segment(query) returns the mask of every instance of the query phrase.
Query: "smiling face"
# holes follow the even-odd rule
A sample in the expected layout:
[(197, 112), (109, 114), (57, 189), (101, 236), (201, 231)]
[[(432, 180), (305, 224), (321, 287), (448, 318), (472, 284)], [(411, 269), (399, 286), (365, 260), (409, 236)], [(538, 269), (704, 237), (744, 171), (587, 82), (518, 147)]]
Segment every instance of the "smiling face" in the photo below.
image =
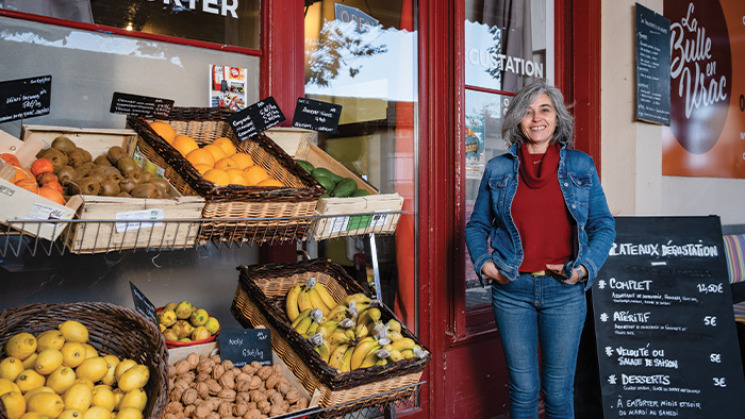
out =
[(521, 130), (526, 139), (526, 144), (530, 153), (541, 153), (545, 152), (550, 143), (556, 128), (557, 118), (557, 113), (548, 95), (543, 93), (530, 104), (527, 114), (523, 118), (520, 123)]

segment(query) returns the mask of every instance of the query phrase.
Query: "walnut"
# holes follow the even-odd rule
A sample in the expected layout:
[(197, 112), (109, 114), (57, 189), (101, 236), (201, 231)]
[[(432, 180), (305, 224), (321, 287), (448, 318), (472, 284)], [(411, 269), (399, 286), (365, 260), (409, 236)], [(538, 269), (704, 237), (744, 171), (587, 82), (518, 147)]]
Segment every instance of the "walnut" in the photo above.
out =
[(233, 416), (233, 403), (228, 401), (225, 401), (218, 406), (217, 413), (223, 418)]
[[(283, 395), (278, 392), (273, 392), (275, 393), (270, 394), (268, 398), (270, 402), (273, 405), (280, 405), (284, 403), (284, 399)], [(271, 415), (269, 416), (273, 416), (275, 415)]]
[(266, 388), (269, 389), (274, 389), (279, 382), (280, 382), (280, 376), (276, 374), (272, 374), (266, 379), (265, 384)]
[(298, 399), (296, 403), (294, 404), (297, 406), (298, 410), (300, 410), (308, 408), (310, 402), (308, 398), (303, 398), (305, 397)]
[(212, 378), (211, 374), (206, 372), (199, 372), (195, 378), (195, 381), (199, 382), (203, 382), (208, 380)]
[(220, 364), (224, 367), (226, 371), (234, 368), (232, 361), (228, 360), (223, 360)]
[(256, 367), (255, 367), (251, 364), (247, 364), (242, 367), (241, 366), (241, 371), (249, 375), (253, 375), (257, 369)]
[(173, 366), (173, 367), (176, 371), (177, 374), (183, 374), (192, 369), (191, 364), (190, 366), (189, 362), (184, 359), (185, 360), (180, 360), (176, 362)]
[(210, 396), (209, 385), (205, 382), (198, 382), (195, 388), (198, 394), (201, 399), (205, 399), (209, 397)]
[(210, 379), (204, 382), (208, 385), (209, 393), (212, 395), (216, 395), (222, 388), (219, 383), (215, 380), (214, 379)]
[(221, 364), (216, 364), (218, 365), (215, 365), (212, 371), (212, 377), (215, 379), (219, 379), (225, 371), (225, 367)]
[(183, 412), (184, 406), (179, 402), (178, 402), (173, 401), (166, 404), (165, 411), (167, 413), (178, 414), (182, 414)]
[(243, 417), (245, 419), (260, 419), (262, 414), (261, 413), (258, 409), (254, 408), (255, 409), (249, 409)]
[(206, 358), (201, 358), (197, 366), (197, 371), (201, 373), (203, 372), (207, 373), (211, 373), (215, 365), (215, 362), (210, 359)]
[(298, 390), (293, 388), (292, 390), (288, 391), (285, 395), (285, 399), (290, 403), (294, 403), (300, 399), (300, 394)]
[(250, 396), (249, 392), (245, 391), (241, 391), (236, 393), (236, 397), (235, 402), (238, 403), (246, 403), (250, 402)]
[(189, 405), (193, 404), (197, 401), (196, 400), (200, 398), (198, 393), (196, 389), (192, 388), (190, 388), (185, 390), (182, 396), (181, 400), (185, 405)]
[(261, 401), (257, 402), (257, 406), (260, 412), (264, 414), (268, 414), (271, 409), (271, 404), (266, 400)]
[(217, 398), (225, 400), (234, 401), (236, 396), (236, 392), (234, 390), (230, 389), (221, 389), (217, 394)]
[(171, 401), (180, 401), (183, 393), (186, 389), (180, 388), (171, 387), (171, 389), (168, 393), (168, 400)]
[(261, 401), (265, 401), (267, 397), (266, 392), (261, 390), (253, 390), (249, 392), (249, 393), (251, 401), (257, 403)]
[(196, 405), (189, 405), (184, 407), (183, 416), (184, 417), (193, 417), (194, 414), (196, 410)]
[(245, 415), (248, 410), (248, 404), (245, 402), (238, 402), (236, 401), (233, 406), (233, 415), (237, 417), (241, 417)]
[(271, 366), (262, 366), (256, 373), (262, 380), (266, 380), (271, 374), (273, 372)]
[(191, 353), (187, 356), (186, 360), (190, 367), (190, 369), (195, 369), (197, 366), (199, 362), (199, 356), (195, 353)]
[(272, 367), (274, 373), (280, 376), (283, 374), (283, 368), (281, 364), (274, 364)]
[(287, 412), (283, 405), (271, 405), (268, 414), (269, 418), (270, 417), (278, 416)]
[(246, 391), (250, 390), (250, 379), (245, 379), (247, 380), (236, 380), (234, 389), (239, 392)]
[(251, 381), (248, 387), (252, 390), (258, 389), (264, 386), (264, 382), (259, 376), (255, 375), (251, 378)]

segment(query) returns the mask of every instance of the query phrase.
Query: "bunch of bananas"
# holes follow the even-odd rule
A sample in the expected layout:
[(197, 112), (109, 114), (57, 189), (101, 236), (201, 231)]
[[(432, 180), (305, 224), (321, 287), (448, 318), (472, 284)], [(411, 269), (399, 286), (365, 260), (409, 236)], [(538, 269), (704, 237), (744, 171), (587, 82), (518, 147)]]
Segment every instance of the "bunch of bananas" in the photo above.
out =
[(309, 341), (321, 358), (331, 366), (343, 372), (401, 361), (407, 359), (426, 357), (426, 352), (412, 339), (404, 336), (401, 332), (401, 323), (394, 319), (389, 319), (386, 323), (381, 320), (382, 313), (378, 301), (373, 301), (363, 293), (349, 294), (337, 303), (322, 283), (317, 282), (314, 277), (303, 283), (297, 283), (286, 295), (286, 311), (294, 330)]

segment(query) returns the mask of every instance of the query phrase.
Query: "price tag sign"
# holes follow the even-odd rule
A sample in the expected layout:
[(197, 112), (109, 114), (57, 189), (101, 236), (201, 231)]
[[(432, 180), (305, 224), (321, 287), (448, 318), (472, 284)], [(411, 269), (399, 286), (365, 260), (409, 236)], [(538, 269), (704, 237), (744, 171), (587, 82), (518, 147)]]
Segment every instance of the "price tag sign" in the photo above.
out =
[(175, 101), (165, 99), (114, 92), (110, 109), (111, 113), (123, 114), (136, 117), (168, 117)]
[(0, 122), (4, 122), (50, 114), (51, 89), (52, 75), (1, 82), (0, 83)]
[(293, 121), (293, 127), (309, 129), (320, 132), (337, 133), (342, 106), (335, 104), (323, 102), (305, 98), (298, 98)]
[(223, 328), (218, 336), (221, 358), (230, 360), (235, 366), (240, 367), (257, 360), (261, 365), (272, 365), (272, 349), (269, 329), (229, 329)]
[(239, 141), (243, 141), (256, 135), (280, 123), (286, 119), (280, 109), (273, 97), (269, 97), (261, 101), (253, 104), (245, 109), (230, 116), (227, 120)]
[(130, 281), (130, 285), (134, 304), (136, 311), (143, 315), (152, 321), (156, 324), (158, 324), (157, 316), (156, 312), (156, 308), (142, 292)]

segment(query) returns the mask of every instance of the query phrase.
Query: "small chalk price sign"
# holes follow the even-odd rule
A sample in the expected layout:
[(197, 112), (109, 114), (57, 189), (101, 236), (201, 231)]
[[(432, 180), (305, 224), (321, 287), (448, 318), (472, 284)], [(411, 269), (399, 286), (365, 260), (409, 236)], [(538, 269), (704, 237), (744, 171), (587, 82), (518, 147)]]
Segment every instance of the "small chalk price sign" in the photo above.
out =
[(156, 312), (156, 308), (142, 292), (130, 281), (131, 292), (134, 304), (136, 311), (143, 315), (152, 321), (156, 324), (158, 324), (157, 316)]
[(321, 132), (336, 133), (338, 129), (338, 125), (342, 109), (342, 105), (333, 104), (305, 98), (298, 98), (293, 121), (293, 127), (309, 129)]
[(269, 97), (249, 106), (243, 110), (228, 117), (227, 120), (239, 141), (243, 141), (256, 135), (280, 123), (286, 119), (273, 97)]
[(0, 122), (4, 122), (50, 114), (51, 90), (52, 75), (38, 77), (0, 82)]
[(230, 360), (235, 366), (240, 367), (249, 363), (256, 361), (263, 365), (272, 365), (272, 349), (269, 329), (238, 329), (234, 328), (230, 329), (223, 328), (218, 336), (221, 358)]
[(136, 117), (168, 117), (173, 106), (174, 102), (173, 100), (129, 94), (118, 92), (114, 92), (110, 109), (111, 113), (123, 114)]

